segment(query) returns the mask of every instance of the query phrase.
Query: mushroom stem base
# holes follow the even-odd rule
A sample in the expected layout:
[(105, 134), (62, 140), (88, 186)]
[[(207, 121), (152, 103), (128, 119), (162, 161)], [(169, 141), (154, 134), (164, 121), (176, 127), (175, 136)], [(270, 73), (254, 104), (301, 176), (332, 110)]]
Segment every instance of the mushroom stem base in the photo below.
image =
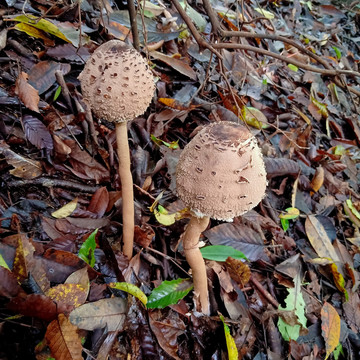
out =
[(131, 260), (133, 252), (134, 228), (134, 216), (133, 181), (130, 166), (131, 166), (130, 159), (130, 154), (127, 131), (127, 122), (116, 123), (116, 130), (117, 152), (119, 160), (119, 174), (121, 183), (122, 195), (122, 205), (123, 227), (123, 253)]
[(201, 311), (208, 316), (210, 311), (209, 306), (208, 286), (205, 262), (199, 249), (199, 238), (202, 232), (207, 228), (210, 219), (209, 217), (199, 218), (193, 216), (187, 226), (183, 235), (183, 245), (186, 258), (187, 261), (192, 270), (194, 287), (194, 293), (199, 296)]

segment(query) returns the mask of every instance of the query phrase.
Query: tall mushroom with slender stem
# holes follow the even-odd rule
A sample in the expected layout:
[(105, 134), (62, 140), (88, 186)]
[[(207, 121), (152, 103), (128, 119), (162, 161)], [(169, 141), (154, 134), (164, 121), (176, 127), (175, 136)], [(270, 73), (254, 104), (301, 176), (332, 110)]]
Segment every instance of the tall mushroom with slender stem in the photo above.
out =
[(201, 233), (207, 228), (210, 218), (219, 220), (230, 221), (235, 217), (242, 215), (257, 205), (264, 197), (267, 183), (265, 169), (261, 151), (255, 138), (247, 128), (232, 122), (225, 122), (214, 123), (204, 128), (187, 144), (180, 156), (176, 171), (176, 183), (178, 196), (191, 211), (192, 215), (183, 235), (183, 245), (186, 258), (192, 270), (195, 294), (199, 297), (201, 312), (209, 314), (209, 305), (206, 269), (198, 244)]
[(92, 110), (97, 117), (115, 123), (116, 131), (117, 150), (119, 161), (119, 173), (122, 189), (123, 237), (123, 253), (131, 260), (133, 249), (134, 225), (133, 181), (130, 167), (130, 157), (127, 130), (127, 122), (144, 113), (151, 102), (155, 88), (154, 79), (152, 73), (143, 57), (132, 47), (119, 40), (111, 40), (98, 47), (87, 62), (79, 77), (82, 91), (85, 101), (91, 106)]

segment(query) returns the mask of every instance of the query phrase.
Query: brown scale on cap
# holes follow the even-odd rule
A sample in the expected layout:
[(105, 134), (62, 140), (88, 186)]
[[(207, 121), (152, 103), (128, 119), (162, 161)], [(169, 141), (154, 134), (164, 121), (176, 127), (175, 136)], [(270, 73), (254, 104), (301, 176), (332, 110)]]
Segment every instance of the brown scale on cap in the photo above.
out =
[(181, 200), (198, 216), (207, 216), (215, 219), (228, 221), (247, 212), (258, 204), (264, 198), (267, 183), (266, 174), (261, 152), (254, 137), (246, 127), (230, 122), (212, 123), (200, 131), (183, 150), (180, 157), (176, 173), (177, 192)]
[(103, 44), (96, 49), (82, 71), (79, 77), (84, 98), (90, 103), (93, 111), (97, 117), (112, 122), (122, 122), (130, 120), (144, 113), (151, 102), (154, 93), (155, 87), (153, 76), (146, 62), (140, 54), (134, 49), (123, 42), (118, 40), (112, 40)]

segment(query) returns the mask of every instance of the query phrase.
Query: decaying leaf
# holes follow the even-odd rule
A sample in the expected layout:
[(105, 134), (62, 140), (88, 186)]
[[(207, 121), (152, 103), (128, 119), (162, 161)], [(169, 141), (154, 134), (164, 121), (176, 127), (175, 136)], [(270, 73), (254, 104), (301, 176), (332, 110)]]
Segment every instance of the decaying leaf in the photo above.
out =
[(127, 309), (127, 300), (116, 297), (112, 298), (104, 299), (82, 305), (71, 312), (69, 318), (72, 324), (76, 325), (79, 328), (92, 331), (107, 326), (108, 331), (112, 331), (121, 330), (123, 326)]
[(288, 288), (288, 295), (285, 301), (286, 307), (279, 306), (279, 313), (278, 328), (282, 336), (286, 341), (295, 340), (295, 342), (300, 335), (300, 331), (306, 329), (307, 320), (305, 316), (305, 307), (306, 305), (303, 296), (301, 292), (301, 281), (299, 273), (294, 277), (294, 288)]
[(332, 259), (335, 262), (341, 262), (336, 252), (329, 236), (329, 232), (330, 230), (324, 222), (320, 219), (314, 215), (310, 215), (306, 217), (305, 225), (306, 233), (311, 244), (319, 257), (328, 258)]
[(118, 282), (116, 283), (111, 283), (107, 284), (112, 288), (124, 291), (134, 296), (140, 300), (143, 304), (145, 307), (147, 303), (147, 298), (145, 294), (135, 285), (129, 283), (123, 282)]
[(65, 218), (71, 215), (75, 210), (77, 206), (78, 200), (77, 196), (76, 198), (75, 198), (71, 201), (57, 210), (53, 212), (52, 213), (51, 215), (56, 218)]
[(25, 179), (32, 179), (38, 177), (42, 174), (42, 167), (40, 162), (29, 158), (24, 157), (18, 154), (11, 150), (9, 146), (4, 142), (0, 141), (0, 154), (4, 155), (7, 162), (15, 168), (9, 171), (11, 174), (17, 177)]
[(251, 276), (251, 271), (248, 265), (243, 262), (243, 261), (229, 257), (229, 258), (226, 259), (226, 268), (230, 275), (232, 279), (242, 286), (242, 287), (246, 285), (249, 281)]
[(339, 344), (340, 336), (340, 329), (341, 327), (340, 322), (340, 318), (337, 312), (333, 306), (326, 301), (321, 310), (321, 320), (322, 324), (321, 327), (322, 331), (322, 335), (325, 341), (326, 353), (325, 360), (326, 360)]
[(45, 336), (52, 355), (56, 360), (82, 360), (82, 348), (81, 339), (77, 331), (76, 326), (72, 325), (66, 316), (62, 314), (59, 314), (58, 319), (52, 321), (48, 326)]
[(31, 110), (39, 113), (40, 112), (38, 106), (40, 98), (37, 90), (31, 86), (28, 82), (28, 76), (25, 72), (21, 72), (18, 77), (16, 81), (15, 93), (19, 96), (20, 100), (24, 103), (25, 106)]

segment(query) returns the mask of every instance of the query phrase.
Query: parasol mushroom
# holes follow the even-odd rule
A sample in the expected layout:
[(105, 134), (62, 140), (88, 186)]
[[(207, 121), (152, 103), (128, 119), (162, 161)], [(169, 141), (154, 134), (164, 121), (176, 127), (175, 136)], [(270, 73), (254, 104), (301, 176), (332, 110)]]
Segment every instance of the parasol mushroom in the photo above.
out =
[(79, 77), (82, 91), (85, 101), (90, 105), (92, 110), (97, 117), (115, 123), (116, 131), (117, 150), (119, 161), (119, 173), (122, 189), (123, 238), (123, 253), (131, 260), (133, 249), (134, 225), (133, 181), (130, 167), (130, 157), (127, 130), (127, 122), (144, 113), (151, 102), (155, 88), (154, 80), (152, 73), (143, 57), (132, 47), (119, 40), (111, 40), (98, 47), (87, 62)]
[(201, 312), (209, 314), (208, 288), (205, 264), (199, 249), (199, 236), (207, 227), (211, 218), (230, 222), (235, 217), (242, 215), (257, 205), (264, 198), (267, 182), (265, 169), (261, 151), (257, 144), (256, 140), (249, 130), (245, 127), (232, 122), (223, 121), (211, 124), (200, 131), (186, 146), (182, 152), (176, 170), (176, 184), (178, 197), (183, 201), (192, 214), (190, 221), (187, 226), (183, 235), (183, 245), (186, 258), (192, 270), (195, 294), (199, 297)]

